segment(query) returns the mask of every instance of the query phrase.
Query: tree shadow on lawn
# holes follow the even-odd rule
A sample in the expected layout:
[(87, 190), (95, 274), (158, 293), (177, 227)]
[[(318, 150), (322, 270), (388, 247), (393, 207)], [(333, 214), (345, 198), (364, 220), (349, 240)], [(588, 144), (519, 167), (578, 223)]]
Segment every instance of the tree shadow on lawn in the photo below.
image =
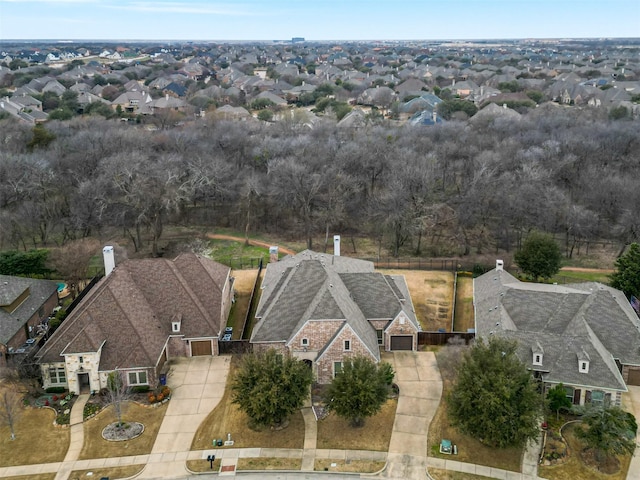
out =
[(305, 426), (301, 410), (295, 413), (289, 417), (287, 426), (279, 431), (266, 428), (257, 431), (249, 427), (249, 417), (237, 407), (231, 400), (232, 392), (230, 387), (234, 374), (237, 369), (240, 358), (234, 356), (232, 360), (224, 394), (218, 405), (207, 417), (199, 427), (192, 443), (191, 450), (201, 450), (214, 448), (212, 444), (213, 439), (227, 439), (227, 434), (231, 433), (235, 448), (281, 448), (302, 449), (304, 445)]

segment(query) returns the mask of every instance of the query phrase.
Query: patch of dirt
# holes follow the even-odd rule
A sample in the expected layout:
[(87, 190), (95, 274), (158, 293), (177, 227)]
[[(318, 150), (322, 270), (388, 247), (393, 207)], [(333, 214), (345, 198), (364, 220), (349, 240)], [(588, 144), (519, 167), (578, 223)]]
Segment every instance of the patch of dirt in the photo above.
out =
[[(206, 237), (210, 239), (221, 240), (226, 240), (239, 242), (243, 242), (246, 240), (244, 238), (230, 235), (220, 234), (206, 234)], [(269, 243), (253, 239), (249, 239), (248, 242), (250, 245), (268, 248), (273, 245)], [(294, 251), (288, 248), (279, 245), (279, 252), (281, 252), (290, 255), (295, 255)]]

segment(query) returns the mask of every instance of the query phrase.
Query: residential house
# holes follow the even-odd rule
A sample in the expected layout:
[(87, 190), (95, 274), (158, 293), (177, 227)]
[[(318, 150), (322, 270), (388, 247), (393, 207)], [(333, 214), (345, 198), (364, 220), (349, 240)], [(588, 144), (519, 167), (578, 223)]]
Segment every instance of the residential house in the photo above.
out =
[(136, 114), (151, 114), (152, 112), (150, 105), (153, 100), (150, 94), (144, 91), (126, 91), (116, 98), (111, 104), (115, 111), (119, 105), (124, 112)]
[(474, 299), (476, 335), (487, 340), (492, 336), (501, 336), (518, 341), (518, 357), (547, 389), (562, 383), (572, 403), (576, 405), (612, 403), (620, 406), (621, 394), (627, 390), (626, 385), (640, 385), (640, 321), (622, 291), (594, 282), (564, 285), (521, 282), (504, 270), (502, 261), (497, 260), (496, 268), (474, 280)]
[(57, 284), (51, 281), (11, 276), (0, 275), (0, 367), (7, 366), (8, 358), (25, 354), (34, 347), (35, 339), (38, 335), (44, 333), (44, 325), (58, 303)]
[(190, 253), (183, 254), (172, 260), (163, 258), (128, 260), (116, 267), (112, 247), (105, 247), (104, 251), (106, 275), (82, 300), (39, 352), (37, 357), (41, 367), (44, 387), (63, 386), (73, 392), (96, 391), (105, 388), (108, 374), (116, 369), (125, 373), (128, 385), (155, 385), (166, 361), (174, 357), (213, 355), (218, 354), (218, 340), (227, 320), (233, 297), (233, 282), (229, 268), (207, 258)]
[(290, 354), (311, 364), (318, 383), (329, 383), (335, 374), (339, 372), (345, 358), (360, 355), (376, 362), (380, 361), (380, 350), (415, 350), (417, 346), (417, 333), (420, 329), (405, 279), (400, 275), (387, 275), (374, 271), (373, 262), (305, 250), (298, 254), (268, 265), (262, 286), (262, 292), (256, 315), (257, 322), (250, 340), (255, 350), (274, 348), (281, 352)]

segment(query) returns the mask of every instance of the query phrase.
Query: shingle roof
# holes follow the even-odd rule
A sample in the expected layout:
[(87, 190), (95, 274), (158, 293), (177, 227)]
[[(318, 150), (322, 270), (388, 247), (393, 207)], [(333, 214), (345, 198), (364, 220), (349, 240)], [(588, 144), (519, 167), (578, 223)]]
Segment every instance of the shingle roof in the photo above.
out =
[(375, 272), (371, 262), (346, 257), (321, 254), (307, 250), (297, 255), (286, 257), (279, 262), (268, 265), (263, 285), (263, 291), (256, 316), (259, 320), (251, 338), (251, 342), (288, 342), (308, 320), (344, 320), (372, 352), (378, 358), (377, 335), (368, 320), (375, 319), (393, 320), (403, 309), (409, 319), (418, 327), (404, 277), (387, 275)]
[(230, 269), (209, 259), (192, 254), (182, 254), (173, 260), (163, 259), (128, 260), (117, 266), (111, 274), (100, 281), (71, 314), (46, 344), (39, 354), (42, 363), (61, 361), (60, 354), (94, 352), (104, 343), (100, 364), (100, 370), (111, 370), (117, 367), (124, 368), (155, 366), (171, 331), (171, 321), (177, 313), (182, 316), (181, 332), (186, 338), (218, 336), (222, 325), (221, 312), (222, 292)]
[[(596, 282), (564, 286), (521, 282), (507, 272), (500, 270), (493, 270), (474, 280), (474, 299), (476, 315), (476, 328), (479, 336), (502, 335), (519, 340), (520, 358), (527, 364), (531, 363), (531, 349), (539, 343), (544, 352), (544, 365), (532, 369), (546, 372), (543, 376), (545, 381), (623, 390), (626, 388), (615, 361), (625, 365), (640, 365), (640, 322), (622, 292)], [(578, 357), (584, 353), (590, 358), (589, 373), (580, 373), (578, 369)]]
[(57, 284), (51, 281), (11, 276), (0, 275), (0, 307), (10, 305), (15, 300), (26, 290), (29, 289), (29, 296), (13, 312), (9, 312), (2, 308), (0, 308), (0, 343), (5, 344), (12, 338), (52, 295), (56, 294), (57, 288)]

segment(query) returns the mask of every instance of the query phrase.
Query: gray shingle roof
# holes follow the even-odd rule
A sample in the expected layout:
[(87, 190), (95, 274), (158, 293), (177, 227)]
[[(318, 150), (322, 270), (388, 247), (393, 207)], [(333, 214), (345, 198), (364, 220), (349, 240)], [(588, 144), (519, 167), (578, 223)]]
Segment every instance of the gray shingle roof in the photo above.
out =
[[(525, 364), (532, 365), (532, 349), (542, 346), (544, 362), (543, 366), (530, 366), (535, 370), (543, 371), (545, 381), (621, 390), (627, 390), (614, 360), (624, 365), (640, 365), (640, 322), (622, 292), (595, 282), (563, 286), (520, 282), (508, 273), (500, 270), (492, 270), (474, 280), (474, 300), (476, 312), (476, 328), (478, 336), (485, 337), (495, 334), (517, 339), (520, 343), (519, 354)], [(585, 354), (589, 359), (589, 373), (580, 373), (578, 367), (578, 358)]]
[(321, 254), (307, 250), (294, 256), (287, 256), (279, 262), (268, 265), (263, 284), (263, 291), (257, 311), (258, 322), (251, 338), (251, 342), (288, 342), (308, 320), (344, 320), (362, 340), (377, 358), (379, 354), (375, 330), (368, 321), (372, 319), (394, 319), (402, 309), (414, 324), (418, 325), (403, 276), (393, 276), (376, 273), (371, 262), (346, 257)]

